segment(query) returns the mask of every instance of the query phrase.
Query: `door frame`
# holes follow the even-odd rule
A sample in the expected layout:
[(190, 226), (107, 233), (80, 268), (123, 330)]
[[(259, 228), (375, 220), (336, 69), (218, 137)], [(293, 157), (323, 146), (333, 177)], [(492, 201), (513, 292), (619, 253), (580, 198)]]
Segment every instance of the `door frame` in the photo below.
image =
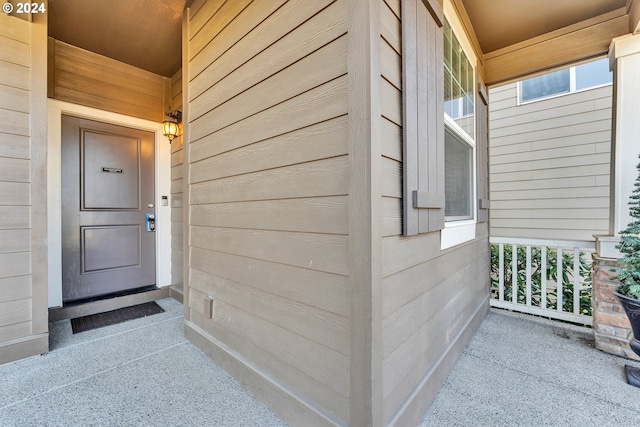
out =
[[(162, 133), (162, 124), (151, 121), (52, 99), (47, 99), (47, 174), (48, 276), (48, 307), (62, 307), (62, 250), (61, 210), (61, 122), (63, 114), (149, 131), (155, 133), (155, 200), (157, 224), (156, 231), (156, 286), (161, 287), (170, 286), (171, 282), (171, 199), (170, 193), (171, 163), (171, 146)], [(161, 196), (168, 196), (169, 203), (166, 207), (161, 205)]]

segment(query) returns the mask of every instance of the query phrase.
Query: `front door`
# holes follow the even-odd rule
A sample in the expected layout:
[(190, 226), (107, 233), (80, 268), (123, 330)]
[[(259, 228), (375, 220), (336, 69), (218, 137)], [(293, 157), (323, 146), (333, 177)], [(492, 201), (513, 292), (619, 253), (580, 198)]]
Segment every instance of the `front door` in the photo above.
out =
[(155, 285), (155, 238), (154, 225), (146, 217), (155, 213), (154, 153), (155, 145), (153, 133), (70, 116), (62, 115), (62, 238), (63, 302), (67, 302), (95, 297)]

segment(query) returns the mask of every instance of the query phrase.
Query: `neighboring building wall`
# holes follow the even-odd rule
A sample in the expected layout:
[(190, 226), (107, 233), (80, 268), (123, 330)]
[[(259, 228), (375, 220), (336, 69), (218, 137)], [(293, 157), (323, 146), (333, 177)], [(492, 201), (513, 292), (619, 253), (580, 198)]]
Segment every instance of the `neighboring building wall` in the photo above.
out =
[[(174, 139), (171, 144), (171, 192), (170, 196), (171, 216), (171, 262), (172, 288), (176, 291), (178, 296), (182, 294), (183, 274), (183, 191), (184, 186), (183, 171), (183, 138), (180, 136)], [(182, 111), (182, 70), (180, 70), (171, 78), (170, 95), (170, 104), (172, 109)]]
[(475, 331), (488, 308), (489, 264), (488, 226), (486, 222), (477, 224), (476, 239), (443, 251), (440, 250), (440, 231), (411, 237), (402, 237), (402, 140), (401, 43), (400, 0), (381, 0), (381, 92), (382, 178), (382, 281), (383, 413), (384, 424), (392, 421), (402, 425), (416, 425)]
[(59, 100), (158, 122), (162, 121), (169, 102), (168, 95), (170, 80), (161, 76), (51, 38), (49, 38), (48, 57), (49, 55), (48, 96)]
[(302, 426), (330, 422), (344, 425), (349, 419), (350, 292), (347, 285), (350, 272), (348, 250), (349, 159), (347, 155), (347, 72), (346, 1), (306, 0), (256, 2), (196, 1), (190, 9), (187, 25), (184, 78), (188, 78), (185, 133), (189, 143), (184, 154), (189, 189), (185, 197), (188, 208), (190, 261), (185, 293), (185, 334), (239, 380), (249, 378), (263, 390), (261, 399), (287, 413), (288, 419)]
[(0, 18), (0, 110), (3, 119), (0, 125), (0, 364), (48, 351), (46, 239), (46, 84), (46, 17), (36, 16), (33, 24), (1, 13)]
[(609, 189), (612, 101), (612, 89), (610, 85), (517, 106), (517, 82), (490, 89), (490, 166), (491, 236), (578, 240), (593, 240), (593, 234), (609, 234)]

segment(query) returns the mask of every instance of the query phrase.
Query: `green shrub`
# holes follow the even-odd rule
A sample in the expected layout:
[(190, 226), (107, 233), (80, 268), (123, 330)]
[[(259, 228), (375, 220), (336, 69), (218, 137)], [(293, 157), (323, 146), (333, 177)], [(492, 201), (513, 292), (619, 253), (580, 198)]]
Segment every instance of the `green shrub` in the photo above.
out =
[(620, 232), (620, 236), (621, 240), (617, 247), (623, 255), (618, 261), (622, 267), (615, 269), (620, 284), (616, 289), (616, 291), (631, 298), (640, 299), (640, 194), (640, 162), (637, 166), (639, 174), (634, 184), (634, 189), (629, 201), (631, 221), (628, 225), (626, 229)]

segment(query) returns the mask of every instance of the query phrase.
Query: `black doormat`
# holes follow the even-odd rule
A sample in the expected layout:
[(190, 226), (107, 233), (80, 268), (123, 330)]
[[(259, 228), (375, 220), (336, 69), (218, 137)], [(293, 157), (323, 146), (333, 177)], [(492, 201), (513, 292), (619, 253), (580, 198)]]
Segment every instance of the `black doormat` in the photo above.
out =
[(156, 302), (148, 302), (107, 312), (71, 319), (72, 330), (73, 334), (116, 324), (131, 320), (165, 312)]

